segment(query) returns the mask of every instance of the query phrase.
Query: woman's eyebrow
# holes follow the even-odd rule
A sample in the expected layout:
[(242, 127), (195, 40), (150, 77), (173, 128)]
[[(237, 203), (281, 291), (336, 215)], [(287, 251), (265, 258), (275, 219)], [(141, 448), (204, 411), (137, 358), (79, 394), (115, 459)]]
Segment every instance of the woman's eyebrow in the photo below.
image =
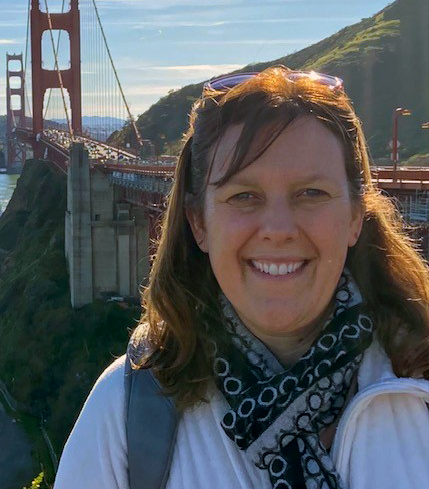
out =
[(222, 188), (228, 186), (228, 185), (241, 186), (249, 186), (257, 184), (255, 177), (249, 177), (237, 174), (236, 174), (232, 176), (226, 181), (221, 185), (218, 184), (220, 178), (216, 179), (213, 179), (213, 181), (209, 182), (208, 186), (214, 186), (218, 188)]
[[(251, 186), (260, 183), (260, 180), (255, 176), (251, 176), (236, 174), (232, 176), (223, 184), (219, 186), (216, 180), (209, 182), (209, 185), (218, 187), (219, 188), (226, 187), (227, 185), (244, 186)], [(293, 183), (296, 185), (305, 185), (310, 184), (316, 182), (324, 182), (328, 183), (333, 181), (333, 179), (326, 175), (321, 173), (313, 173), (315, 174), (304, 175), (293, 178)]]
[(314, 174), (308, 175), (304, 177), (301, 179), (297, 179), (297, 181), (301, 184), (307, 184), (320, 181), (325, 182), (332, 182), (332, 178), (329, 178), (331, 177), (324, 174), (316, 173)]

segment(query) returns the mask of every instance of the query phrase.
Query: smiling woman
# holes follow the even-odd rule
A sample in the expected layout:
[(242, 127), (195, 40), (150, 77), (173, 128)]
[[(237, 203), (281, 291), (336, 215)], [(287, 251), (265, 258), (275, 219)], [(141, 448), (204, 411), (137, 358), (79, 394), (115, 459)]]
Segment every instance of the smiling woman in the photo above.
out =
[[(341, 143), (333, 133), (314, 117), (302, 116), (289, 125), (256, 160), (218, 187), (215, 182), (221, 180), (242, 131), (243, 125), (229, 127), (219, 142), (207, 188), (203, 213), (188, 212), (196, 240), (203, 252), (208, 253), (212, 270), (222, 291), (233, 304), (236, 311), (247, 327), (286, 363), (297, 360), (290, 334), (298, 331), (310, 323), (319, 325), (309, 331), (312, 339), (324, 323), (319, 320), (326, 310), (344, 267), (348, 247), (355, 244), (360, 232), (363, 214), (358, 206), (352, 207)], [(301, 341), (301, 350), (309, 346), (308, 341)]]
[[(129, 345), (128, 355), (116, 361), (97, 382), (64, 449), (55, 489), (88, 488), (134, 489), (133, 464), (128, 464), (130, 432), (147, 448), (146, 455), (132, 454), (145, 473), (136, 487), (200, 488), (353, 489), (416, 488), (429, 486), (427, 466), (429, 438), (420, 435), (429, 431), (429, 284), (427, 267), (404, 234), (394, 206), (373, 187), (364, 137), (354, 110), (338, 78), (275, 67), (260, 73), (234, 75), (210, 82), (194, 106), (175, 178), (149, 283), (143, 297), (145, 311)], [(134, 366), (133, 379), (150, 370), (180, 414), (176, 438), (162, 439), (167, 420), (149, 394), (145, 402), (153, 408), (153, 418), (126, 428), (126, 411), (137, 399), (124, 393), (125, 362)], [(150, 483), (159, 460), (150, 457), (163, 443), (172, 447), (172, 461), (161, 468), (162, 484)]]

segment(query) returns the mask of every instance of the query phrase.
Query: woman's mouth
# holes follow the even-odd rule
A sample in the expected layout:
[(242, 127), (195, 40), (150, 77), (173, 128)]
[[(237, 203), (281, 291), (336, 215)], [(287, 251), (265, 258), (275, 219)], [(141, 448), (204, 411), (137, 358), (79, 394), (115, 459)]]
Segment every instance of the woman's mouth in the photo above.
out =
[(303, 269), (308, 262), (308, 260), (303, 260), (284, 263), (274, 263), (269, 261), (261, 260), (249, 260), (250, 266), (254, 269), (266, 275), (275, 276), (280, 276), (291, 275), (296, 273)]

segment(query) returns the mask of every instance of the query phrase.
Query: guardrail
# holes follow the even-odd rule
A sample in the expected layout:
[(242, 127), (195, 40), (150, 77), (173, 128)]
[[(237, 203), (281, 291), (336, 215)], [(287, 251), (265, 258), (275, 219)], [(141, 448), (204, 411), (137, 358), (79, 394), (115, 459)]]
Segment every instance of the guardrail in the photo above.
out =
[(399, 203), (400, 210), (401, 214), (406, 221), (412, 223), (420, 224), (425, 223), (429, 223), (429, 196), (427, 192), (425, 192), (424, 195), (413, 195), (407, 196), (401, 199)]
[(373, 181), (377, 186), (386, 188), (397, 189), (395, 188), (412, 189), (429, 190), (429, 167), (404, 167), (394, 170), (393, 167), (371, 167), (371, 173)]
[[(91, 158), (92, 162), (111, 171), (127, 172), (159, 176), (172, 177), (175, 166), (173, 157), (158, 158), (140, 158), (131, 150), (112, 146), (85, 136), (76, 136), (77, 140), (87, 144), (89, 149), (93, 149), (96, 153), (104, 151), (106, 154), (95, 158)], [(371, 167), (371, 173), (374, 184), (381, 188), (390, 189), (429, 190), (429, 167), (399, 167), (395, 170), (391, 165), (381, 167)], [(68, 147), (72, 141), (67, 132), (56, 129), (47, 129), (38, 137), (43, 139), (44, 143), (51, 146), (64, 154), (68, 153)]]
[(170, 190), (172, 182), (172, 179), (166, 174), (158, 176), (151, 174), (121, 173), (123, 172), (113, 171), (109, 176), (110, 182), (124, 187), (151, 193), (158, 193), (166, 196)]

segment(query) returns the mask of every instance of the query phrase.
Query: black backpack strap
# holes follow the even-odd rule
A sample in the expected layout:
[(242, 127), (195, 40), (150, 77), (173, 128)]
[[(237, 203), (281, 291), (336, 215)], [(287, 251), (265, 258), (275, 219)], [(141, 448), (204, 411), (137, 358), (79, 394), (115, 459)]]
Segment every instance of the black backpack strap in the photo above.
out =
[(164, 489), (168, 479), (175, 443), (179, 418), (175, 405), (171, 399), (162, 394), (162, 390), (160, 385), (153, 375), (150, 369), (133, 370), (127, 354), (125, 372), (126, 432), (128, 447), (128, 462), (129, 484), (130, 489)]

